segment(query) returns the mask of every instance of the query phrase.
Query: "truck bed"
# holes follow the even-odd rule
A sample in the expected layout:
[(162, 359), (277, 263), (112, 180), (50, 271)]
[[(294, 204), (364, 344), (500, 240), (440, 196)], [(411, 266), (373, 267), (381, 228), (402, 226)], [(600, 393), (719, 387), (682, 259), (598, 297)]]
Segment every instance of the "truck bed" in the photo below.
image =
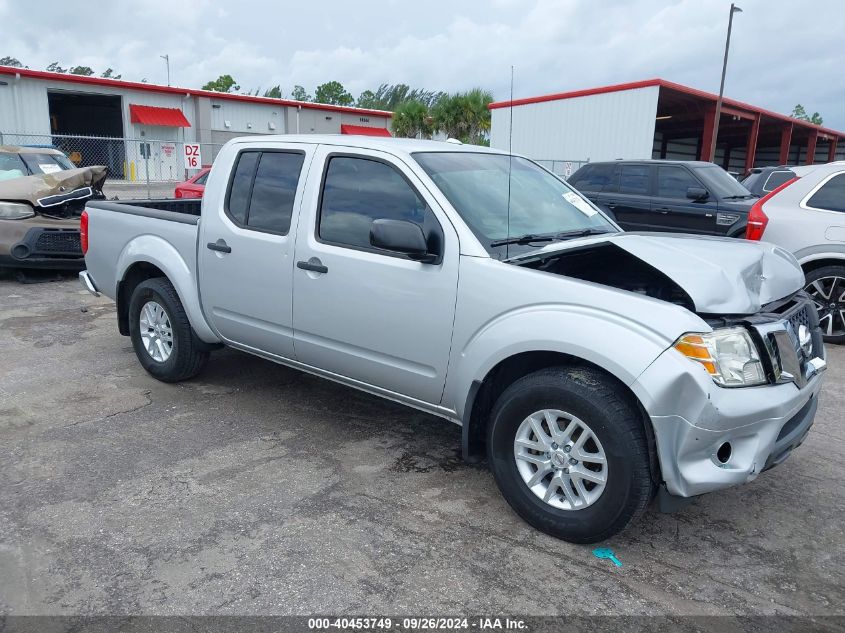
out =
[(140, 199), (136, 200), (114, 201), (101, 200), (88, 202), (85, 208), (94, 209), (101, 209), (116, 212), (190, 224), (197, 224), (201, 213), (201, 199)]

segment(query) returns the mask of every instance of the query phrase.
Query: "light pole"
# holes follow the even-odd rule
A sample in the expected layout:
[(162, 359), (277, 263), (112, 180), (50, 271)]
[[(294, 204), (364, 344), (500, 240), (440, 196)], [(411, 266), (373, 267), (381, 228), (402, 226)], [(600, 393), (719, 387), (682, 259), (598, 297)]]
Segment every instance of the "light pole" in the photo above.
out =
[(729, 20), (721, 78), (720, 87), (715, 113), (715, 119), (709, 156), (711, 162), (715, 162), (715, 155), (722, 103), (727, 63), (728, 59), (730, 40), (734, 13), (742, 12), (742, 9), (736, 6), (732, 3), (730, 9)]
[(167, 85), (170, 86), (170, 77), (169, 58), (169, 54), (164, 54), (166, 55), (161, 55), (160, 57), (165, 60), (167, 69)]

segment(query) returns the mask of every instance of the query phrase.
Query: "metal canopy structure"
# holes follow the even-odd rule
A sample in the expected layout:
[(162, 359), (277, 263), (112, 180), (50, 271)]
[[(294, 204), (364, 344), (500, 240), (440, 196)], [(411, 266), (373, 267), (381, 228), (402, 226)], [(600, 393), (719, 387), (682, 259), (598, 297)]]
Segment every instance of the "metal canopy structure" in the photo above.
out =
[[(811, 123), (726, 97), (722, 103), (715, 162), (727, 169), (748, 170), (755, 166), (781, 164), (811, 164), (829, 162), (839, 157), (845, 149), (845, 133)], [(654, 146), (651, 152), (652, 158), (680, 158), (708, 160), (715, 126), (717, 95), (661, 79), (647, 80), (494, 103), (489, 106), (491, 110), (514, 107), (565, 101), (591, 103), (600, 95), (621, 94), (643, 94), (646, 89), (657, 89), (656, 110), (650, 112), (654, 126)], [(598, 131), (609, 122), (607, 117), (631, 117), (632, 113), (616, 112), (603, 107), (596, 109), (595, 120), (579, 113), (582, 120), (568, 124)], [(614, 158), (639, 158), (643, 156), (622, 156), (621, 150)], [(615, 107), (624, 108), (626, 101), (620, 100)], [(514, 135), (520, 135), (520, 128), (515, 126)], [(540, 123), (546, 125), (553, 121), (545, 119)], [(636, 115), (641, 118), (645, 116), (643, 112)]]

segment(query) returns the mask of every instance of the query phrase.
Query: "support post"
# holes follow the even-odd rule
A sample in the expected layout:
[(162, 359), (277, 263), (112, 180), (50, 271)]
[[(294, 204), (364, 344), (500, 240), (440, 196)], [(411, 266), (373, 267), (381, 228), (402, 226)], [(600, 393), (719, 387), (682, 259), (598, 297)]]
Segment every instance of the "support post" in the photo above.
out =
[[(714, 162), (715, 158), (715, 149), (713, 145), (716, 110), (715, 106), (710, 106), (705, 109), (703, 127), (703, 133), (701, 142), (699, 160)], [(711, 155), (711, 147), (713, 152)]]
[(746, 155), (744, 173), (748, 173), (753, 168), (755, 159), (761, 118), (759, 112), (755, 117), (748, 136), (746, 148)]
[(780, 148), (779, 161), (779, 165), (787, 165), (789, 161), (789, 152), (791, 144), (791, 140), (793, 127), (792, 122), (782, 128)]
[(807, 146), (807, 150), (806, 165), (813, 165), (815, 161), (815, 153), (818, 135), (818, 131), (814, 129), (810, 133), (808, 139)]
[(834, 137), (829, 141), (828, 158), (828, 162), (833, 162), (835, 159), (836, 152), (838, 140), (838, 137)]

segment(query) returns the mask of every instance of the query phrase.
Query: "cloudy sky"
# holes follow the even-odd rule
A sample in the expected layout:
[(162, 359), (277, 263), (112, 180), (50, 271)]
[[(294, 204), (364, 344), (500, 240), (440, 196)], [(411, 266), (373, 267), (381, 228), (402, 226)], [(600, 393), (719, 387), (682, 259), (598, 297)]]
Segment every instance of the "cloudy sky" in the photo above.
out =
[[(508, 98), (510, 66), (515, 65), (515, 98), (656, 77), (717, 92), (729, 4), (722, 0), (428, 0), (424, 2), (357, 0), (241, 0), (234, 2), (203, 0), (145, 0), (100, 2), (0, 0), (1, 56), (9, 55), (38, 70), (57, 60), (62, 66), (87, 65), (100, 72), (110, 65), (126, 79), (166, 83), (165, 66), (159, 55), (170, 54), (172, 84), (195, 88), (225, 72), (234, 76), (244, 90), (280, 84), (286, 97), (297, 83), (312, 93), (315, 85), (336, 78), (355, 95), (386, 81), (448, 92), (478, 86), (490, 89), (497, 100)], [(788, 114), (798, 101), (810, 112), (820, 111), (826, 125), (845, 131), (845, 52), (840, 35), (845, 31), (845, 4), (840, 0), (808, 0), (798, 4), (781, 0), (739, 0), (744, 12), (736, 17), (725, 95)]]

